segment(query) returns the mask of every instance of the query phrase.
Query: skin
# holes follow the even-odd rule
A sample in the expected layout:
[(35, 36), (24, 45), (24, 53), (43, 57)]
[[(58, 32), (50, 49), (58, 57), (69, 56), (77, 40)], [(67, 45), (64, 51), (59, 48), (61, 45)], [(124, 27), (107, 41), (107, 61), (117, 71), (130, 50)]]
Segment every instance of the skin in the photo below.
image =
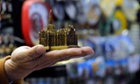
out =
[(47, 52), (46, 51), (44, 46), (40, 45), (37, 45), (33, 47), (24, 46), (20, 47), (13, 51), (13, 53), (11, 55), (11, 59), (8, 59), (5, 63), (5, 68), (6, 74), (8, 78), (9, 81), (13, 81), (18, 79), (22, 79), (24, 78), (32, 72), (38, 70), (48, 67), (60, 61), (67, 60), (73, 58), (81, 57), (84, 56), (89, 55), (94, 53), (92, 49), (89, 47), (73, 48), (66, 49), (60, 50), (55, 50)]

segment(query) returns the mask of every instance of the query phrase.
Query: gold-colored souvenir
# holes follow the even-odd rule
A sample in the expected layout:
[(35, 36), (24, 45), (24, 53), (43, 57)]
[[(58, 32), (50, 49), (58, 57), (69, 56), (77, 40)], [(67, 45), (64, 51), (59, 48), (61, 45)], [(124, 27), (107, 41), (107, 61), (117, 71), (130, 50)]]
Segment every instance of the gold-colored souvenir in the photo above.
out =
[(40, 31), (39, 34), (39, 44), (40, 44), (44, 45), (47, 51), (50, 50), (48, 51), (53, 50), (57, 50), (71, 48), (75, 47), (75, 48), (79, 47), (77, 44), (78, 40), (77, 42), (78, 38), (77, 37), (76, 31), (72, 25), (70, 25), (66, 28), (62, 28), (62, 29), (55, 30), (54, 24), (52, 24), (52, 20), (51, 13), (53, 11), (50, 11), (49, 18), (49, 23), (45, 29)]

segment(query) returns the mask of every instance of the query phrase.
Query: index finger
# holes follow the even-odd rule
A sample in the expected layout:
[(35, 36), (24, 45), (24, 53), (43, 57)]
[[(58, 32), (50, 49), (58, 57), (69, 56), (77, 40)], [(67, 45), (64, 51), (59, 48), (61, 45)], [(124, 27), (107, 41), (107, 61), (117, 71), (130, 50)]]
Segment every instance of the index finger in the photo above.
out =
[(60, 50), (56, 50), (52, 51), (46, 53), (46, 56), (51, 56), (55, 59), (53, 60), (60, 61), (67, 60), (72, 58), (84, 56), (89, 55), (94, 53), (93, 49), (89, 47), (83, 47), (79, 48), (72, 48)]

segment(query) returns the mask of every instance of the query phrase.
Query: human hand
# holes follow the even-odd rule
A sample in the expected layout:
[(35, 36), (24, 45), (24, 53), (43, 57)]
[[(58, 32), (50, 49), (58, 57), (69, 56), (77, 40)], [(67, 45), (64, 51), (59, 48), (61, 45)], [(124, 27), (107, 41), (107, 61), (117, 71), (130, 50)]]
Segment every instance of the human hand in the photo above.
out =
[(24, 78), (25, 77), (31, 73), (32, 72), (36, 70), (42, 69), (46, 67), (48, 67), (60, 61), (66, 60), (77, 57), (85, 56), (91, 54), (93, 54), (93, 50), (89, 47), (73, 48), (66, 49), (60, 50), (55, 50), (47, 52), (46, 51), (45, 47), (41, 45), (37, 45), (33, 47), (24, 46), (20, 47), (13, 51), (13, 53), (11, 55), (11, 59), (7, 60), (5, 63), (5, 69), (8, 79), (11, 81), (18, 79)]

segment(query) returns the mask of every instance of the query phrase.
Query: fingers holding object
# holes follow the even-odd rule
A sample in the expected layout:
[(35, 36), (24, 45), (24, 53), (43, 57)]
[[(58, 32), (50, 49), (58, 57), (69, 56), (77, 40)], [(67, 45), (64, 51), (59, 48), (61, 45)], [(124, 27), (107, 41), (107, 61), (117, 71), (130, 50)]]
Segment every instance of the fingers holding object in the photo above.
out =
[(50, 62), (56, 62), (66, 60), (73, 58), (80, 57), (92, 54), (94, 53), (92, 49), (89, 47), (82, 47), (80, 48), (72, 48), (60, 50), (55, 50), (48, 52), (39, 58), (39, 60), (42, 60), (38, 63), (42, 63), (47, 62), (45, 63)]

